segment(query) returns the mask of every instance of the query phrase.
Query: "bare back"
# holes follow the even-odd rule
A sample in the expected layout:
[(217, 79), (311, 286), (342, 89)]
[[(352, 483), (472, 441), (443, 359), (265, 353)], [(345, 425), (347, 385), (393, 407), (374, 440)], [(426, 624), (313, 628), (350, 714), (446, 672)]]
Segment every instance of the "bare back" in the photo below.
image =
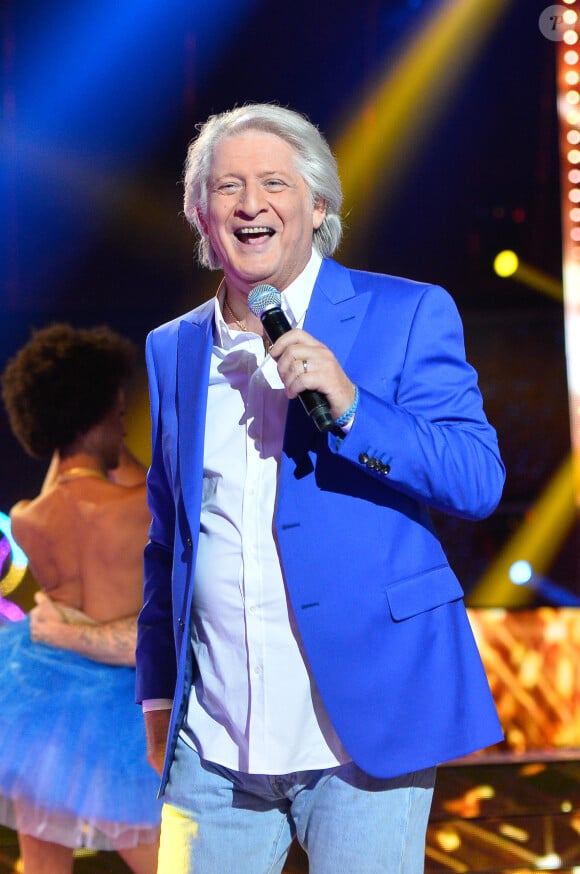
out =
[(143, 581), (143, 550), (147, 540), (150, 517), (147, 509), (145, 482), (127, 487), (102, 479), (86, 477), (55, 484), (32, 501), (20, 501), (11, 511), (13, 535), (28, 557), (32, 572), (41, 588), (56, 602), (81, 610), (97, 622), (106, 622), (136, 613), (142, 605)]

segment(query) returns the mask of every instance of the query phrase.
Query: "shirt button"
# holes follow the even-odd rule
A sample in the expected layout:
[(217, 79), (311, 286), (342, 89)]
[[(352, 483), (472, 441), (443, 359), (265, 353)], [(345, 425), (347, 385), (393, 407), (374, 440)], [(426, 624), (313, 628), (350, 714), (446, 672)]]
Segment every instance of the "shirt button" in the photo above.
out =
[(256, 614), (258, 610), (258, 607), (255, 605), (251, 605), (249, 609), (249, 612), (252, 614)]
[(254, 669), (254, 674), (258, 676), (262, 674), (262, 670), (261, 666), (255, 666)]

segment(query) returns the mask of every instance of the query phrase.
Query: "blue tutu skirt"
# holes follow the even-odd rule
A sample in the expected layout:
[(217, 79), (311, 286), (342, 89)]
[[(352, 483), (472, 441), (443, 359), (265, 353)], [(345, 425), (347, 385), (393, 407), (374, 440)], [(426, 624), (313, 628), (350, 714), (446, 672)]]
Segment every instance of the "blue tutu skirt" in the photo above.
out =
[(157, 797), (159, 778), (146, 760), (146, 742), (142, 712), (134, 702), (135, 669), (101, 664), (73, 653), (31, 641), (28, 618), (0, 625), (0, 822), (10, 828), (61, 845), (105, 850), (122, 849), (158, 840), (161, 804)]

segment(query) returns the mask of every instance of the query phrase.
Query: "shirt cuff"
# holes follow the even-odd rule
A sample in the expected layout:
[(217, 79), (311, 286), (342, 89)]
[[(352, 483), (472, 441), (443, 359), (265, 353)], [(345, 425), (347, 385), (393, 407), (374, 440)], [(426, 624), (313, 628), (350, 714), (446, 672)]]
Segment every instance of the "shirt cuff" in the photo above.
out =
[(356, 413), (354, 413), (347, 422), (342, 426), (340, 426), (345, 434), (349, 433), (353, 426), (356, 415)]
[(173, 705), (173, 699), (157, 698), (154, 699), (146, 699), (142, 701), (142, 711), (147, 712), (157, 710), (171, 709)]

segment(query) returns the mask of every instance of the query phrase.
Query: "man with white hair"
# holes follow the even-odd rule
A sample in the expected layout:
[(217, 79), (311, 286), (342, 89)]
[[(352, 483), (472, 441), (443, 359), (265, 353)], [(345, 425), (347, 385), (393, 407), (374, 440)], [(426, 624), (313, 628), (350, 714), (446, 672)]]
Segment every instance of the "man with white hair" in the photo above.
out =
[[(437, 764), (501, 740), (501, 729), (466, 614), (461, 586), (450, 568), (430, 520), (429, 506), (474, 520), (494, 511), (505, 479), (494, 430), (486, 420), (475, 372), (465, 361), (461, 322), (449, 294), (436, 286), (346, 269), (331, 258), (341, 239), (341, 188), (333, 155), (317, 128), (296, 111), (255, 103), (209, 118), (190, 146), (185, 171), (185, 214), (199, 234), (200, 263), (224, 274), (214, 299), (151, 333), (147, 345), (153, 431), (153, 458), (147, 481), (152, 525), (145, 553), (145, 599), (138, 625), (137, 692), (145, 712), (150, 762), (162, 773), (163, 804), (160, 874), (261, 874), (281, 872), (293, 837), (304, 847), (313, 873), (414, 874), (423, 870), (425, 835)], [(248, 300), (265, 291), (273, 295), (288, 327), (269, 337), (268, 320)], [(307, 392), (322, 394), (327, 425), (316, 422), (303, 407)]]

